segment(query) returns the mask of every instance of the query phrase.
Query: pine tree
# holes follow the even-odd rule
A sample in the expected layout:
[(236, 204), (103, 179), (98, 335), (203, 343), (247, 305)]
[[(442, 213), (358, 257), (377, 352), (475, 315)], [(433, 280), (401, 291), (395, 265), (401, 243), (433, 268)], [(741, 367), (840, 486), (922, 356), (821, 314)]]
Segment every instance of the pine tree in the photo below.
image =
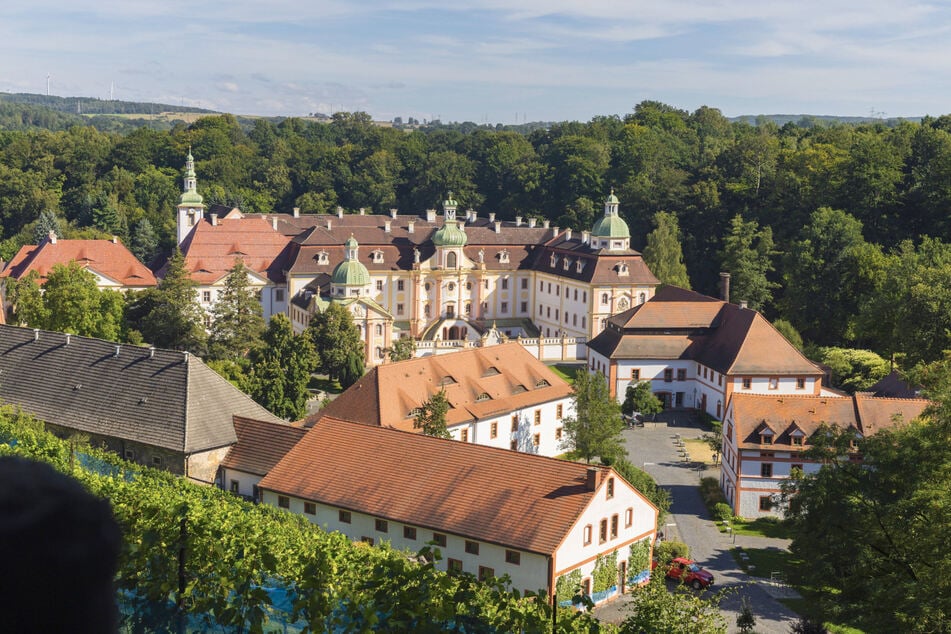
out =
[(745, 221), (738, 213), (732, 220), (730, 232), (725, 236), (720, 254), (721, 269), (730, 273), (731, 296), (737, 300), (744, 300), (753, 310), (760, 310), (772, 300), (772, 290), (778, 285), (770, 281), (767, 276), (774, 269), (772, 258), (775, 253), (771, 227), (765, 227), (761, 229), (755, 220)]
[(447, 415), (450, 405), (444, 387), (438, 392), (434, 393), (421, 407), (414, 420), (414, 429), (420, 429), (425, 435), (443, 438), (452, 438), (447, 428)]
[(690, 289), (690, 284), (686, 267), (684, 263), (681, 242), (681, 235), (677, 219), (674, 214), (666, 212), (659, 212), (653, 216), (655, 229), (648, 234), (647, 243), (643, 252), (644, 261), (657, 278), (664, 284)]
[(288, 419), (300, 419), (306, 412), (306, 404), (310, 394), (307, 388), (311, 374), (317, 366), (317, 357), (311, 344), (307, 337), (294, 335), (290, 321), (285, 314), (276, 314), (271, 319), (262, 339), (262, 344), (254, 350), (251, 356), (251, 369), (250, 386), (252, 398), (277, 416)]
[(203, 325), (203, 312), (197, 301), (197, 284), (190, 276), (185, 266), (185, 260), (180, 250), (176, 249), (169, 259), (165, 275), (155, 290), (148, 292), (148, 296), (141, 298), (140, 303), (147, 307), (148, 312), (143, 315), (138, 325), (144, 339), (159, 347), (184, 350), (197, 354), (204, 353), (207, 337)]
[(212, 313), (212, 321), (208, 344), (210, 358), (236, 360), (245, 356), (251, 348), (258, 344), (265, 329), (261, 305), (253, 288), (250, 286), (248, 272), (242, 261), (236, 258), (234, 266), (229, 272)]

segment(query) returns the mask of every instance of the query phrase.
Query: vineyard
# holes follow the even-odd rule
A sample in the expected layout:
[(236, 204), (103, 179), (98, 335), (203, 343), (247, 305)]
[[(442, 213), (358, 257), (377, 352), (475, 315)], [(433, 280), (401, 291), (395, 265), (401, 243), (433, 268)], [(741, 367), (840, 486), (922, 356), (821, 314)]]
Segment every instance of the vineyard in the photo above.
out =
[[(419, 553), (402, 553), (383, 545), (376, 547), (351, 542), (340, 533), (327, 533), (299, 516), (270, 507), (251, 504), (220, 490), (194, 485), (169, 474), (127, 463), (115, 456), (83, 444), (81, 439), (60, 439), (45, 431), (40, 421), (4, 405), (0, 410), (0, 455), (12, 454), (44, 461), (80, 480), (88, 489), (110, 501), (125, 538), (116, 580), (124, 632), (218, 631), (223, 632), (550, 632), (555, 614), (545, 598), (509, 590), (505, 579), (482, 584), (469, 575), (449, 575), (434, 568), (440, 552), (426, 548)], [(560, 609), (554, 627), (557, 632), (598, 631), (599, 624), (586, 614)]]

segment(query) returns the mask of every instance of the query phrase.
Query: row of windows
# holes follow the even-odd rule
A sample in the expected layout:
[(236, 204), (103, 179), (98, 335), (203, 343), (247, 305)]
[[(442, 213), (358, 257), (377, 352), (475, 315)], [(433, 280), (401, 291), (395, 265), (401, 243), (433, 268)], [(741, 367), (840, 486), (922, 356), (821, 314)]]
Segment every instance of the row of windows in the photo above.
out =
[[(604, 518), (599, 521), (599, 544), (603, 544), (610, 539), (618, 538), (619, 518), (618, 514), (614, 514), (610, 518)], [(593, 537), (593, 526), (589, 524), (584, 527), (582, 536), (584, 546), (591, 545)], [(633, 522), (633, 508), (627, 508), (624, 513), (625, 528), (630, 528)]]

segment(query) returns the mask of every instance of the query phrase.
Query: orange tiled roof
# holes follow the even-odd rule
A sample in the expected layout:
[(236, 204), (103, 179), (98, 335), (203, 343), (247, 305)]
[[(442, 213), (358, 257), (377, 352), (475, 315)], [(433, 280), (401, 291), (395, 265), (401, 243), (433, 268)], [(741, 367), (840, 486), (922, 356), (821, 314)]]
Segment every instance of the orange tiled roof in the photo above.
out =
[(42, 285), (45, 281), (50, 270), (57, 264), (65, 264), (74, 261), (88, 269), (123, 286), (132, 287), (146, 287), (155, 286), (157, 282), (152, 272), (143, 264), (119, 241), (101, 240), (63, 240), (57, 239), (55, 243), (47, 239), (37, 245), (24, 245), (0, 275), (0, 277), (11, 277), (18, 280), (34, 270), (40, 275), (38, 282)]
[(248, 418), (235, 415), (233, 421), (237, 440), (220, 464), (225, 467), (262, 476), (267, 474), (294, 446), (306, 433), (305, 429), (291, 425)]
[(233, 266), (236, 258), (240, 258), (246, 267), (261, 276), (276, 282), (283, 281), (284, 260), (290, 239), (274, 229), (271, 223), (260, 217), (226, 217), (217, 219), (216, 224), (207, 219), (197, 224), (181, 245), (187, 269), (193, 280), (203, 285), (212, 284), (224, 277)]
[(553, 554), (568, 531), (594, 496), (586, 485), (587, 465), (473, 444), (370, 426), (324, 417), (259, 484), (261, 488), (307, 500), (430, 529), (546, 555)]
[(313, 420), (326, 416), (378, 426), (388, 426), (412, 432), (414, 419), (409, 413), (419, 407), (444, 386), (451, 408), (447, 414), (447, 424), (451, 426), (494, 416), (510, 411), (571, 396), (572, 390), (568, 384), (515, 341), (494, 346), (464, 350), (445, 355), (435, 355), (377, 366), (316, 415)]
[(775, 434), (771, 446), (781, 450), (800, 449), (804, 448), (792, 445), (790, 433), (797, 428), (803, 432), (806, 447), (809, 439), (823, 423), (845, 428), (853, 427), (865, 437), (895, 424), (896, 416), (907, 422), (921, 415), (930, 402), (924, 399), (907, 399), (879, 398), (864, 394), (858, 394), (852, 397), (835, 397), (804, 395), (764, 395), (735, 393), (732, 398), (733, 420), (739, 448), (762, 449), (759, 438), (760, 430), (767, 425)]

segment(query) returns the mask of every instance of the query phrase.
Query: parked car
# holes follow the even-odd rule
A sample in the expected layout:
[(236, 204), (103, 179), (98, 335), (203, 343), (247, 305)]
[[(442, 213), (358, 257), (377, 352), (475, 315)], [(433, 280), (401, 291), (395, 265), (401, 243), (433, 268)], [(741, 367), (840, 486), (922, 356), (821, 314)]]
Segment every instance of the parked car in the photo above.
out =
[[(695, 589), (705, 589), (714, 584), (714, 578), (713, 574), (701, 567), (693, 561), (689, 559), (681, 557), (677, 557), (672, 560), (666, 573), (666, 577), (672, 579), (679, 580)], [(652, 569), (656, 568), (658, 563), (656, 560), (652, 562)]]

